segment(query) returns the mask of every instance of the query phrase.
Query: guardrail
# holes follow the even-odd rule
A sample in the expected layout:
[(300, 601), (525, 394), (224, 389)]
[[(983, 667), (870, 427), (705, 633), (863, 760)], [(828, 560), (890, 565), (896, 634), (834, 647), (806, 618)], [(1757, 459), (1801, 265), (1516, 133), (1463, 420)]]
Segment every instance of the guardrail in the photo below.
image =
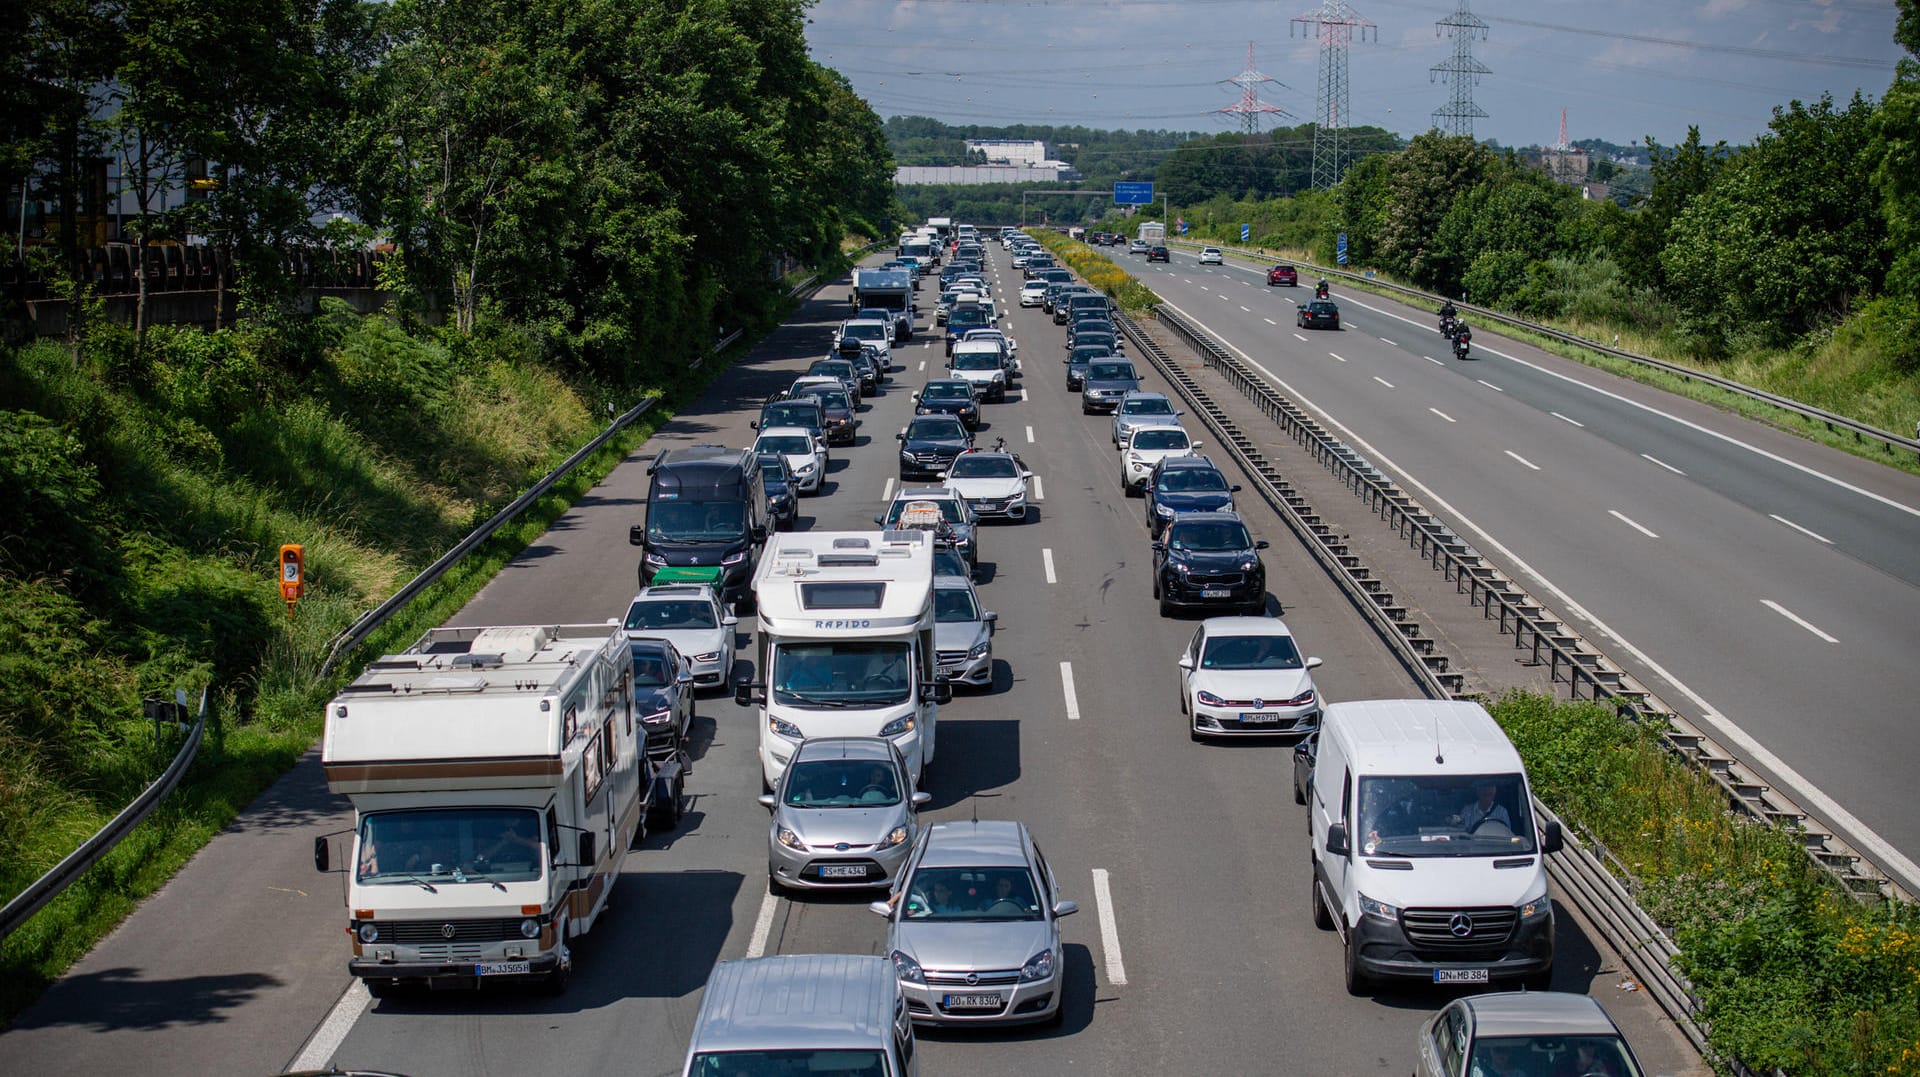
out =
[[(202, 742), (208, 715), (208, 689), (202, 688), (197, 716), (182, 745), (166, 769), (123, 810), (76, 849), (0, 909), (0, 940), (7, 937), (115, 847), (144, 820), (177, 785), (193, 761)], [(181, 705), (184, 710), (184, 692)]]
[[(1831, 432), (1850, 432), (1856, 442), (1877, 441), (1891, 454), (1897, 447), (1920, 454), (1920, 440), (1907, 438), (1846, 417), (1693, 368), (1611, 346), (1489, 308), (1454, 300), (1455, 307), (1485, 321), (1491, 321), (1660, 371), (1690, 381), (1697, 381), (1780, 409), (1825, 426)], [(1444, 297), (1335, 267), (1318, 266), (1308, 262), (1296, 262), (1321, 275), (1348, 280), (1428, 304), (1445, 303)], [(1264, 252), (1216, 244), (1204, 244), (1252, 261), (1273, 261), (1277, 258)], [(1175, 240), (1168, 243), (1186, 248), (1203, 246), (1190, 240)]]

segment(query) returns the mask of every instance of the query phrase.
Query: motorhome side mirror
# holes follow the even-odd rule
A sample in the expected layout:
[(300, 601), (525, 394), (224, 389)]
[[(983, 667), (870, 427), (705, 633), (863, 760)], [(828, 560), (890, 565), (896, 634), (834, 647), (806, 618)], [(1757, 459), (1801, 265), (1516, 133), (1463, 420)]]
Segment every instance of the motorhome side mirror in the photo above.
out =
[(330, 843), (327, 837), (322, 836), (314, 838), (313, 851), (313, 860), (316, 871), (323, 873), (330, 871)]
[(644, 525), (631, 525), (629, 532), (629, 539), (630, 545), (637, 546), (643, 546), (645, 543), (645, 535), (646, 533)]
[(747, 681), (742, 681), (736, 686), (735, 695), (735, 701), (737, 705), (744, 706), (764, 704), (766, 700), (765, 685)]
[(1072, 915), (1080, 911), (1077, 902), (1070, 900), (1062, 900), (1055, 903), (1052, 911), (1056, 918)]
[(1561, 824), (1557, 821), (1550, 821), (1545, 824), (1542, 841), (1542, 852), (1548, 854), (1560, 852), (1564, 847), (1564, 836)]
[(1334, 823), (1329, 826), (1325, 843), (1325, 850), (1329, 855), (1347, 856), (1350, 851), (1347, 827), (1344, 823)]
[(577, 861), (579, 866), (592, 866), (596, 861), (596, 835), (591, 832), (582, 832), (578, 837)]
[(758, 803), (771, 811), (776, 805), (776, 800), (773, 794), (763, 794), (757, 798)]
[(945, 675), (941, 675), (932, 687), (933, 701), (938, 705), (946, 705), (952, 702), (953, 695), (952, 685)]
[(924, 791), (920, 791), (914, 793), (911, 799), (913, 806), (917, 808), (925, 805), (931, 802), (932, 798), (932, 794)]

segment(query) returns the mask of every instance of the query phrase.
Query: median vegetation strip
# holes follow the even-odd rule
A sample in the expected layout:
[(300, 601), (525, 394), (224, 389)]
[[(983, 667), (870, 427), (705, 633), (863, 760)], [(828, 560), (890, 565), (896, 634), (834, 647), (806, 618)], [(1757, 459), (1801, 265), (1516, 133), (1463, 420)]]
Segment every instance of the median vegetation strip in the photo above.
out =
[(1035, 238), (1080, 275), (1091, 286), (1104, 292), (1129, 314), (1144, 314), (1161, 301), (1158, 296), (1105, 256), (1084, 243), (1052, 230), (1041, 228), (1034, 231)]
[(1794, 1074), (1920, 1075), (1920, 913), (1900, 902), (1859, 903), (1809, 862), (1793, 833), (1732, 814), (1717, 786), (1665, 749), (1655, 730), (1621, 719), (1610, 706), (1592, 702), (1558, 702), (1536, 694), (1509, 693), (1490, 708), (1522, 754), (1536, 795), (1597, 844), (1647, 912), (1668, 931), (1680, 950), (1676, 963), (1695, 988), (1717, 1068), (1730, 1073), (1732, 1059), (1756, 1070)]

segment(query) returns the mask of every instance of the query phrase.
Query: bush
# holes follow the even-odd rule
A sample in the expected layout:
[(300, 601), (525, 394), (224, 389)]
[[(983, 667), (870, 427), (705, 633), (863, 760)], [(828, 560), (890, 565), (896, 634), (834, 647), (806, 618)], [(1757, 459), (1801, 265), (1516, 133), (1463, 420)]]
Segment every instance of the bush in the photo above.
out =
[(1159, 297), (1102, 254), (1082, 242), (1056, 232), (1043, 229), (1037, 231), (1037, 239), (1082, 276), (1087, 283), (1113, 298), (1122, 309), (1132, 313), (1148, 310), (1160, 301)]

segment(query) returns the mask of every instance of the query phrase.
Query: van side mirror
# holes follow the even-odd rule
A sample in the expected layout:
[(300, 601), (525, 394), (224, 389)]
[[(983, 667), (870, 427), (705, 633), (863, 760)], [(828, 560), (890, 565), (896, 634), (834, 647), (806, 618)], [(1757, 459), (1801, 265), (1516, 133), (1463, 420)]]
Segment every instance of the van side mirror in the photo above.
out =
[(766, 692), (765, 685), (742, 680), (735, 687), (735, 703), (740, 706), (760, 705), (766, 703)]
[(918, 791), (913, 794), (911, 801), (912, 805), (916, 808), (921, 807), (931, 802), (932, 798), (932, 794), (924, 791)]
[(313, 849), (313, 860), (316, 872), (324, 873), (330, 871), (330, 845), (328, 837), (323, 836), (314, 838)]
[(629, 532), (629, 544), (635, 546), (643, 546), (645, 543), (645, 537), (646, 531), (644, 525), (631, 525)]
[(1325, 851), (1330, 855), (1345, 856), (1350, 853), (1349, 837), (1346, 825), (1342, 822), (1330, 825), (1325, 839)]
[(591, 867), (596, 861), (596, 835), (592, 832), (582, 832), (578, 837), (577, 860), (580, 867)]
[(1542, 852), (1549, 854), (1560, 852), (1564, 847), (1564, 836), (1562, 826), (1558, 821), (1548, 821), (1543, 829), (1542, 842)]

